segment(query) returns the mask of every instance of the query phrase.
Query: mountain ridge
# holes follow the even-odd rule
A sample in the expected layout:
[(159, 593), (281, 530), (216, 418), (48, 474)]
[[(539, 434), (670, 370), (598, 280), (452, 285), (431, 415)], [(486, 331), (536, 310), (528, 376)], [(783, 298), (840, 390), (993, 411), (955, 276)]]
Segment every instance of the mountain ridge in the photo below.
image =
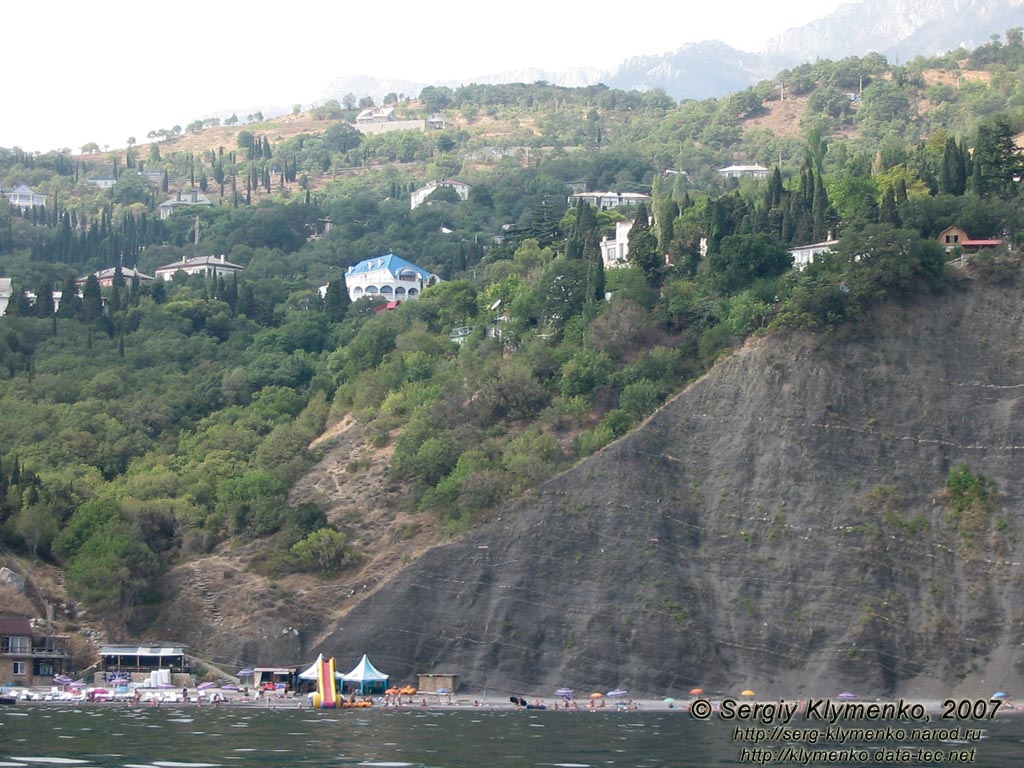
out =
[(630, 57), (611, 69), (579, 67), (559, 72), (529, 69), (482, 75), (435, 83), (420, 83), (407, 80), (379, 79), (362, 75), (335, 80), (323, 93), (323, 99), (341, 99), (346, 93), (367, 94), (379, 101), (389, 92), (418, 93), (424, 86), (433, 85), (455, 88), (470, 83), (534, 82), (540, 80), (567, 87), (581, 87), (600, 83), (625, 90), (648, 90), (659, 88), (676, 100), (723, 97), (773, 77), (782, 69), (822, 58), (835, 60), (874, 52), (903, 61), (921, 55), (938, 55), (963, 47), (970, 48), (988, 41), (991, 36), (1023, 23), (1024, 0), (864, 0), (845, 4), (827, 16), (768, 39), (760, 51), (742, 51), (719, 40), (690, 41), (670, 52)]

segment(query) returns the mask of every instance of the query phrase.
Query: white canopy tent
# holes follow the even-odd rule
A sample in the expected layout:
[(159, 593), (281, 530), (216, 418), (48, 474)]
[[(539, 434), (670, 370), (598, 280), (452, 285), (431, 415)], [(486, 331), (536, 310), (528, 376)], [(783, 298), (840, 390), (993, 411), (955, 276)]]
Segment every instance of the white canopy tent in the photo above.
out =
[(357, 685), (359, 694), (386, 690), (389, 676), (376, 669), (369, 660), (365, 653), (358, 664), (349, 672), (340, 676), (344, 684), (348, 684), (349, 689), (354, 689)]
[[(324, 659), (322, 652), (313, 663), (308, 668), (301, 672), (298, 676), (300, 680), (314, 681), (318, 680), (318, 672), (319, 666), (323, 663)], [(342, 679), (342, 674), (336, 671), (335, 676), (338, 680)]]

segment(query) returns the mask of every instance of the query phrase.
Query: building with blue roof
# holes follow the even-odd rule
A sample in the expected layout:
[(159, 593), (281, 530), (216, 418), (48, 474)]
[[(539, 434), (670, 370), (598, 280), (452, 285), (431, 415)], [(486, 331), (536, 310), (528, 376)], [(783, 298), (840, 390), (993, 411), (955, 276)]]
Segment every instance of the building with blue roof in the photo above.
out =
[(368, 259), (348, 268), (345, 274), (346, 285), (352, 302), (368, 296), (391, 301), (404, 301), (418, 298), (423, 289), (442, 281), (439, 276), (421, 268), (394, 254), (390, 253), (384, 256)]

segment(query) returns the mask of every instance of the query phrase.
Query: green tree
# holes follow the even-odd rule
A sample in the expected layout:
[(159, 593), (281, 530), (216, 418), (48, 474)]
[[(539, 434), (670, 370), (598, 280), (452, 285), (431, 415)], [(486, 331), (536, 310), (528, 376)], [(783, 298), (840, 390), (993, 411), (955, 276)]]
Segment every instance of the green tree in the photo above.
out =
[(338, 279), (329, 282), (324, 297), (324, 311), (331, 322), (340, 322), (344, 320), (352, 301), (349, 296), (344, 275), (343, 273)]
[(331, 573), (342, 569), (354, 559), (354, 555), (344, 534), (332, 528), (320, 528), (294, 544), (291, 549), (300, 569), (311, 572)]
[(630, 263), (640, 268), (652, 286), (659, 286), (662, 278), (664, 264), (659, 252), (657, 238), (651, 228), (647, 207), (642, 203), (637, 206), (635, 217), (628, 236), (628, 253)]
[(136, 610), (147, 594), (151, 580), (158, 570), (158, 561), (153, 551), (135, 536), (119, 527), (107, 526), (85, 541), (81, 548), (68, 564), (66, 572), (66, 581), (69, 593), (102, 619), (111, 636), (124, 636), (136, 614)]
[(707, 261), (709, 278), (715, 287), (723, 293), (732, 294), (749, 286), (757, 280), (777, 278), (792, 267), (792, 258), (787, 250), (775, 239), (766, 235), (733, 235), (723, 239), (718, 249), (708, 255)]
[(978, 127), (972, 159), (972, 171), (970, 181), (971, 190), (976, 194), (983, 197), (987, 196), (1012, 197), (1017, 193), (1013, 179), (1015, 174), (1020, 174), (1024, 165), (1015, 143), (1013, 130), (1009, 119), (1004, 115), (996, 115), (982, 122)]

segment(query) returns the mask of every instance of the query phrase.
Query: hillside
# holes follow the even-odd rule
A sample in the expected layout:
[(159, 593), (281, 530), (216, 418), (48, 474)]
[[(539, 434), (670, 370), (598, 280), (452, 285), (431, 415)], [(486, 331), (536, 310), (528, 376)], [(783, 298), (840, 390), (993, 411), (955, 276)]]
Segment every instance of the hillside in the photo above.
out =
[[(0, 187), (31, 184), (40, 197), (0, 206), (0, 290), (10, 291), (0, 331), (0, 562), (30, 579), (6, 610), (56, 616), (60, 632), (80, 638), (74, 668), (86, 669), (96, 640), (180, 641), (221, 668), (307, 662), (320, 648), (341, 658), (366, 652), (397, 677), (454, 666), (470, 685), (536, 691), (553, 684), (623, 685), (652, 695), (688, 684), (810, 690), (817, 685), (883, 692), (1013, 674), (1011, 613), (1020, 602), (989, 561), (1019, 563), (1015, 479), (1005, 451), (985, 445), (1020, 445), (1013, 433), (1017, 310), (1005, 286), (1016, 280), (1024, 238), (1018, 93), (1024, 42), (1015, 31), (963, 57), (892, 66), (880, 57), (803, 65), (727, 98), (676, 103), (664, 93), (531, 83), (436, 88), (395, 106), (403, 117), (443, 113), (447, 129), (360, 134), (340, 106), (239, 126), (194, 125), (153, 146), (85, 156), (0, 149)], [(414, 301), (393, 304), (346, 291), (345, 270), (390, 252), (442, 278)], [(649, 203), (601, 211), (569, 200), (578, 189), (644, 193)], [(144, 280), (163, 265), (220, 254), (232, 272)], [(987, 248), (967, 260), (979, 279), (956, 290), (954, 225)], [(413, 209), (409, 195), (433, 179), (464, 182), (469, 194), (441, 188)], [(839, 236), (807, 269), (793, 270), (793, 250)], [(159, 203), (199, 188), (211, 201), (168, 215)], [(724, 177), (721, 167), (765, 164), (767, 179)]]
[[(426, 671), (456, 671), (471, 688), (523, 691), (619, 686), (653, 695), (676, 694), (694, 685), (729, 691), (752, 687), (766, 697), (845, 689), (873, 695), (906, 692), (921, 695), (1019, 689), (1024, 680), (1021, 564), (1024, 560), (1024, 494), (1017, 455), (1024, 443), (1020, 422), (1024, 320), (1017, 287), (995, 288), (971, 284), (941, 297), (884, 309), (860, 330), (836, 336), (776, 335), (748, 344), (654, 414), (642, 427), (502, 510), (493, 521), (424, 555), (365, 600), (317, 650), (346, 659), (365, 652), (398, 680)], [(993, 481), (999, 493), (991, 507), (957, 517), (945, 489), (951, 471), (961, 464)]]

